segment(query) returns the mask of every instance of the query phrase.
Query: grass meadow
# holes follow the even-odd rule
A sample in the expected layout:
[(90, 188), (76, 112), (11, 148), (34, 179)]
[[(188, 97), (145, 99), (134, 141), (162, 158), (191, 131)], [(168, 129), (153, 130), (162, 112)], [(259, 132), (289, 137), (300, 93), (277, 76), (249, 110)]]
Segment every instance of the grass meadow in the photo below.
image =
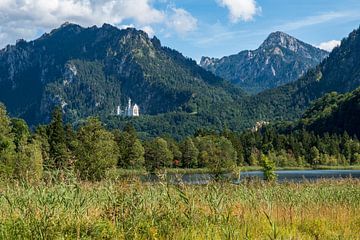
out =
[(245, 182), (239, 185), (223, 182), (212, 183), (200, 186), (190, 185), (171, 185), (166, 183), (146, 184), (136, 180), (104, 181), (97, 183), (83, 182), (69, 179), (60, 182), (46, 181), (37, 185), (28, 185), (24, 183), (1, 183), (0, 188), (0, 239), (303, 239), (360, 239), (360, 181), (355, 179), (341, 180), (330, 180), (302, 183), (268, 183), (259, 181)]

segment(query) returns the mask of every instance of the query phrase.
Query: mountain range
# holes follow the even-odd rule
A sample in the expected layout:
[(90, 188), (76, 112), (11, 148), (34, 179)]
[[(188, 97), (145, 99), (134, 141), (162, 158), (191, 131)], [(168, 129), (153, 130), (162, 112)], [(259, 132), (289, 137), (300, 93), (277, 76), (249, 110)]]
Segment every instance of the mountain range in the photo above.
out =
[[(302, 76), (297, 80), (254, 95), (247, 95), (241, 87), (219, 77), (199, 66), (196, 62), (169, 48), (163, 46), (156, 37), (150, 38), (145, 32), (130, 28), (122, 30), (107, 24), (97, 27), (84, 28), (75, 24), (66, 23), (57, 29), (45, 34), (38, 39), (28, 42), (20, 39), (15, 45), (10, 45), (0, 51), (0, 101), (6, 105), (11, 116), (24, 118), (31, 126), (48, 122), (50, 113), (55, 106), (61, 106), (67, 121), (76, 125), (88, 116), (99, 116), (109, 128), (120, 128), (131, 122), (143, 136), (152, 136), (166, 134), (179, 138), (193, 134), (198, 129), (222, 130), (226, 128), (237, 131), (252, 127), (257, 121), (297, 120), (302, 117), (313, 101), (331, 92), (347, 93), (360, 86), (360, 29), (356, 30), (343, 40), (340, 47), (334, 49), (327, 58), (327, 53), (294, 40), (290, 41), (287, 35), (278, 32), (271, 35), (260, 48), (266, 49), (276, 45), (283, 45), (281, 52), (292, 51), (302, 56), (308, 54), (313, 50), (319, 54), (318, 58), (325, 58), (320, 64), (309, 70), (298, 72)], [(131, 118), (114, 116), (117, 106), (125, 106), (129, 97), (140, 106), (140, 118)], [(288, 70), (288, 75), (298, 75)]]
[(310, 105), (315, 100), (322, 97), (326, 94), (332, 92), (345, 93), (353, 91), (360, 86), (360, 28), (350, 33), (348, 37), (343, 39), (340, 46), (336, 48), (330, 53), (329, 57), (325, 59), (316, 67), (308, 71), (308, 73), (296, 81), (277, 88), (265, 91), (251, 98), (249, 105), (256, 106), (259, 115), (266, 119), (277, 120), (293, 120), (299, 118)]
[(257, 93), (267, 89), (274, 88), (296, 80), (305, 74), (310, 69), (318, 65), (323, 59), (327, 57), (329, 53), (325, 51), (312, 46), (282, 32), (275, 32), (270, 34), (258, 49), (252, 51), (246, 50), (234, 55), (224, 57), (219, 59), (206, 57), (202, 58), (200, 64), (203, 68), (212, 72), (217, 75), (234, 83), (241, 87), (246, 91), (250, 93)]
[(118, 105), (126, 106), (128, 97), (139, 104), (142, 115), (154, 115), (171, 112), (181, 112), (189, 114), (203, 113), (212, 108), (220, 109), (220, 105), (228, 106), (236, 102), (238, 98), (244, 95), (241, 89), (233, 86), (229, 83), (198, 66), (195, 61), (185, 58), (178, 52), (162, 46), (159, 40), (155, 37), (150, 39), (145, 32), (129, 28), (124, 31), (105, 23), (101, 28), (96, 27), (84, 28), (78, 25), (67, 23), (31, 42), (21, 40), (14, 46), (8, 46), (0, 52), (0, 101), (4, 102), (10, 113), (14, 116), (25, 118), (31, 125), (45, 122), (49, 120), (50, 112), (57, 104), (61, 106), (68, 121), (77, 122), (89, 116), (96, 115), (102, 117), (111, 116)]

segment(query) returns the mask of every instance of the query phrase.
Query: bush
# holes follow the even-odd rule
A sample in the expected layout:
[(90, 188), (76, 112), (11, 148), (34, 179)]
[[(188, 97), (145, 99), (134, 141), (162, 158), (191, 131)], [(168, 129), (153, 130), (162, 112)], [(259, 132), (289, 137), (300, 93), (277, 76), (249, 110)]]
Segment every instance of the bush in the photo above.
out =
[(276, 176), (275, 169), (276, 171), (275, 163), (269, 159), (266, 155), (262, 155), (261, 159), (262, 161), (264, 176), (265, 180), (268, 181), (275, 181), (277, 178), (277, 174)]

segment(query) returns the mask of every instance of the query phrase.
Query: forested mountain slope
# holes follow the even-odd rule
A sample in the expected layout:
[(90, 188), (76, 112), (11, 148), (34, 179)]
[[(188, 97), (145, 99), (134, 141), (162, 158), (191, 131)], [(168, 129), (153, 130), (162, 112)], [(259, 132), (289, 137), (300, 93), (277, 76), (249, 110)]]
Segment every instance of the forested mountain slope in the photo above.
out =
[(186, 58), (176, 51), (163, 47), (157, 38), (150, 39), (146, 33), (132, 29), (121, 30), (105, 23), (102, 27), (83, 28), (77, 25), (67, 23), (38, 39), (30, 42), (21, 40), (14, 46), (8, 46), (0, 52), (0, 101), (4, 102), (12, 116), (23, 117), (31, 124), (36, 124), (48, 121), (49, 114), (55, 106), (61, 105), (67, 120), (74, 123), (86, 117), (94, 115), (106, 118), (114, 113), (116, 106), (120, 104), (124, 107), (129, 97), (140, 106), (141, 115), (154, 115), (172, 112), (187, 114), (207, 114), (215, 110), (212, 114), (216, 115), (216, 109), (225, 109), (235, 105), (245, 94), (238, 88), (199, 67), (196, 62)]
[(311, 102), (323, 96), (327, 93), (333, 92), (344, 93), (352, 91), (360, 86), (360, 30), (358, 29), (351, 33), (348, 37), (343, 40), (340, 47), (335, 48), (329, 56), (317, 67), (309, 71), (306, 75), (295, 82), (270, 90), (264, 92), (252, 97), (248, 104), (250, 111), (247, 115), (249, 116), (254, 114), (254, 109), (256, 109), (256, 115), (260, 116), (265, 119), (272, 120), (293, 120), (301, 117), (304, 112), (309, 106)]
[(239, 85), (246, 91), (252, 93), (257, 93), (267, 89), (274, 88), (296, 80), (303, 75), (310, 69), (318, 65), (324, 58), (328, 56), (328, 52), (316, 48), (282, 32), (275, 32), (270, 35), (258, 49), (251, 51), (243, 51), (237, 54), (218, 59), (206, 57), (203, 57), (200, 64), (201, 66), (219, 76), (229, 80), (233, 83)]
[(341, 134), (346, 131), (348, 134), (360, 136), (360, 87), (351, 93), (342, 94), (332, 93), (326, 95), (322, 98), (314, 102), (310, 108), (305, 113), (297, 127), (301, 128), (304, 127), (309, 130), (321, 134), (328, 132), (329, 133), (336, 133)]

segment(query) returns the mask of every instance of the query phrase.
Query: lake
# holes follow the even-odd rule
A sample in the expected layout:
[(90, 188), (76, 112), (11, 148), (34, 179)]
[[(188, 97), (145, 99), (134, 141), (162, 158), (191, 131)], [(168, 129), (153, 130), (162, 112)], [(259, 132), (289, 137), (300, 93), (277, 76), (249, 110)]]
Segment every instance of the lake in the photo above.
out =
[[(360, 178), (360, 170), (290, 170), (283, 170), (274, 172), (277, 174), (277, 182), (295, 182), (312, 181), (324, 179), (333, 179), (356, 178)], [(215, 178), (213, 174), (195, 174), (170, 174), (167, 176), (167, 180), (172, 183), (176, 184), (181, 183), (199, 185), (208, 183)], [(240, 172), (240, 179), (234, 179), (233, 182), (235, 183), (239, 183), (243, 181), (254, 179), (264, 179), (263, 172), (259, 171), (250, 171), (246, 172)], [(146, 182), (151, 182), (159, 180), (157, 176), (153, 175), (147, 175), (142, 180)], [(230, 174), (225, 174), (224, 177), (230, 177)]]

